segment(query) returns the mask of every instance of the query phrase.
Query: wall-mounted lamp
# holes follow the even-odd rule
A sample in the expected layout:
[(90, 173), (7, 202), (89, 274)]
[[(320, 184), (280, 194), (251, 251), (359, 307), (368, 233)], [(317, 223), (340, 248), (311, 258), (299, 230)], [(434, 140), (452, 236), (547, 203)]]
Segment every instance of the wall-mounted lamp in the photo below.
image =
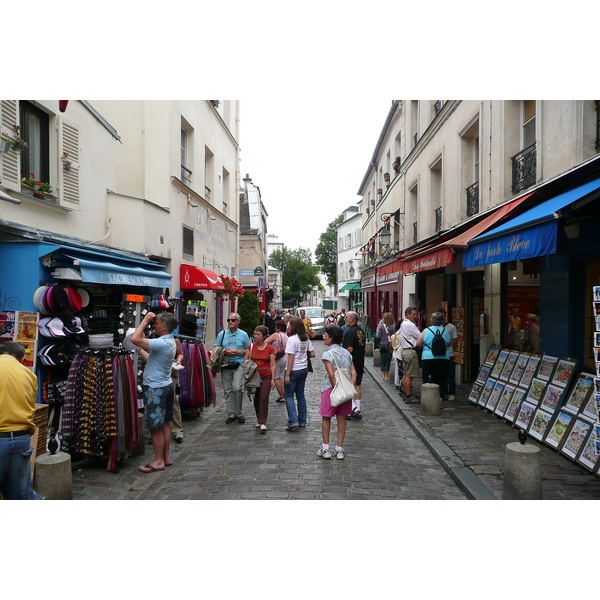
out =
[(353, 266), (354, 259), (352, 259), (348, 262), (350, 262), (349, 272), (350, 278), (354, 278), (355, 272), (356, 272)]
[(388, 248), (390, 244), (391, 238), (391, 233), (389, 227), (383, 227), (378, 231), (380, 246), (383, 248)]
[(193, 202), (190, 194), (187, 194), (187, 203), (190, 207), (195, 208), (197, 208), (199, 205)]

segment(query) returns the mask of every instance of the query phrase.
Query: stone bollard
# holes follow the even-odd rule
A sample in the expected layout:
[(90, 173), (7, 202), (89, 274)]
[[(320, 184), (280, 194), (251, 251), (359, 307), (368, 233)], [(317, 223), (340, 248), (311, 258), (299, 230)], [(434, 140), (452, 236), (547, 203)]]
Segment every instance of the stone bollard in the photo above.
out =
[(502, 500), (542, 500), (542, 484), (540, 460), (540, 449), (530, 444), (522, 444), (518, 442), (506, 444), (504, 470), (503, 489)]
[(138, 413), (138, 421), (139, 439), (137, 444), (133, 450), (131, 456), (135, 457), (139, 457), (145, 455), (145, 437), (144, 430), (145, 432), (144, 413)]
[(374, 345), (373, 341), (367, 340), (365, 343), (365, 356), (373, 356), (374, 349)]
[(45, 453), (37, 457), (35, 461), (35, 470), (33, 486), (37, 493), (47, 500), (69, 500), (73, 499), (71, 462), (71, 456), (63, 451), (56, 454)]
[(421, 415), (432, 416), (441, 415), (441, 408), (439, 386), (435, 384), (426, 383), (421, 386)]
[(373, 366), (376, 367), (380, 367), (381, 363), (381, 359), (380, 350), (378, 349), (374, 349), (373, 352)]

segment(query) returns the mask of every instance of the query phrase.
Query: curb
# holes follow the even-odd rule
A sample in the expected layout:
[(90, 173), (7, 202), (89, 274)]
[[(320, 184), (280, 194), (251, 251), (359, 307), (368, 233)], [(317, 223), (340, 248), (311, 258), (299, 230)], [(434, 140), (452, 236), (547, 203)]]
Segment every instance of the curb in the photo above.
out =
[[(384, 393), (418, 436), (424, 443), (436, 459), (469, 500), (498, 500), (497, 496), (479, 478), (454, 452), (442, 439), (436, 436), (433, 432), (414, 410), (407, 410), (400, 401), (391, 394), (388, 386), (384, 386), (382, 381), (378, 376), (378, 371), (365, 360), (365, 370)], [(395, 391), (395, 385), (391, 390)]]

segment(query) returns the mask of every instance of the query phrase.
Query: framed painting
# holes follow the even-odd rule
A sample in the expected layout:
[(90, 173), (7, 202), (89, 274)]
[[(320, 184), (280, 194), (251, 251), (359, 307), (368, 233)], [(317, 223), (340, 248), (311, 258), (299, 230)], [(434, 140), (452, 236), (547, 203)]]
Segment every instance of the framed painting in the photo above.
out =
[(593, 421), (598, 420), (598, 416), (600, 409), (600, 394), (593, 393), (589, 398), (585, 404), (584, 404), (580, 414)]
[(596, 377), (594, 377), (594, 385), (595, 393), (600, 394), (600, 378)]
[(565, 411), (560, 411), (556, 419), (549, 430), (544, 441), (549, 445), (555, 448), (559, 447), (573, 419), (575, 418), (573, 414)]
[(595, 348), (596, 348), (600, 347), (600, 333), (599, 331), (595, 331), (594, 333), (593, 331), (593, 343)]
[(472, 403), (477, 404), (480, 396), (484, 388), (484, 384), (482, 383), (475, 382), (473, 385), (471, 392), (469, 396), (469, 399)]
[(493, 366), (503, 346), (496, 344), (492, 344), (489, 349), (484, 364), (488, 365)]
[(592, 394), (593, 390), (593, 378), (591, 375), (584, 373), (580, 373), (563, 407), (566, 410), (577, 414)]
[(562, 447), (561, 452), (574, 460), (577, 456), (585, 443), (592, 432), (592, 422), (577, 416), (579, 417), (575, 417), (573, 425), (567, 434), (565, 442)]
[(590, 435), (586, 441), (582, 446), (580, 453), (577, 457), (576, 462), (593, 471), (597, 470), (600, 463), (600, 459), (597, 454), (596, 440), (594, 436)]
[(519, 352), (510, 352), (499, 377), (499, 379), (503, 381), (508, 382), (514, 368), (517, 360), (520, 354)]
[(491, 366), (493, 365), (487, 365), (484, 363), (481, 367), (478, 375), (475, 382), (479, 383), (484, 384), (487, 380), (493, 367)]
[(521, 404), (515, 423), (516, 426), (523, 429), (527, 431), (531, 422), (533, 416), (537, 408), (536, 405), (526, 401)]
[(493, 412), (504, 390), (506, 383), (498, 380), (492, 391), (485, 406), (485, 407)]
[(478, 403), (479, 405), (486, 406), (488, 400), (493, 390), (497, 380), (490, 378), (486, 382), (483, 390), (480, 396)]
[(561, 385), (564, 387), (568, 385), (573, 374), (576, 365), (576, 361), (570, 358), (562, 358), (558, 360), (552, 379), (552, 383), (556, 385)]
[(541, 408), (548, 411), (552, 413), (560, 406), (560, 402), (561, 398), (565, 392), (565, 388), (561, 386), (549, 383), (546, 388), (543, 395), (540, 407)]
[(528, 391), (527, 400), (536, 404), (540, 404), (539, 403), (544, 394), (547, 382), (541, 379), (535, 378), (532, 381)]
[(525, 400), (527, 391), (525, 389), (516, 387), (514, 392), (507, 407), (504, 417), (508, 422), (513, 423), (516, 419), (519, 413), (519, 410), (522, 403)]
[(501, 350), (495, 363), (492, 371), (490, 376), (498, 379), (502, 371), (510, 353), (508, 350)]
[(519, 383), (520, 387), (528, 388), (529, 387), (539, 365), (541, 361), (541, 357), (539, 356), (532, 355), (529, 359), (520, 382)]
[(530, 355), (525, 353), (520, 353), (516, 361), (514, 368), (509, 379), (509, 383), (515, 385), (519, 385), (520, 381), (522, 377), (528, 362), (530, 358)]
[(494, 410), (494, 413), (502, 417), (506, 411), (514, 393), (515, 387), (509, 384), (506, 384), (503, 392)]
[(529, 434), (536, 439), (541, 440), (544, 436), (553, 417), (553, 414), (545, 411), (538, 407), (535, 412), (530, 425)]
[(558, 357), (543, 356), (540, 363), (538, 371), (536, 377), (545, 381), (549, 381), (551, 379), (553, 371), (555, 366), (558, 361)]

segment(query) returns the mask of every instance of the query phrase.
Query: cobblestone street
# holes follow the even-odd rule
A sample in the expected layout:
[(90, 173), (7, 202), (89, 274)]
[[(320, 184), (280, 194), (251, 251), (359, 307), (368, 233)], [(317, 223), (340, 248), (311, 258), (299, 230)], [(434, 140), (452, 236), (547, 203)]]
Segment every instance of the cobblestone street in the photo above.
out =
[[(321, 387), (325, 371), (320, 357), (325, 346), (319, 339), (314, 344), (317, 356), (313, 361), (315, 372), (309, 375), (306, 388), (309, 417), (306, 429), (291, 433), (284, 431), (287, 418), (285, 403), (276, 403), (276, 390), (271, 393), (267, 434), (261, 435), (256, 428), (253, 405), (246, 398), (244, 404), (245, 424), (225, 424), (226, 413), (218, 375), (217, 380), (217, 405), (204, 410), (199, 420), (184, 422), (185, 440), (181, 445), (171, 443), (173, 467), (157, 473), (141, 474), (136, 467), (147, 463), (152, 454), (151, 446), (146, 446), (146, 456), (130, 459), (120, 466), (118, 474), (108, 472), (101, 463), (73, 469), (74, 500), (115, 499), (465, 499), (464, 495), (367, 372), (363, 378), (362, 395), (363, 420), (349, 420), (344, 447), (346, 460), (324, 460), (315, 455), (321, 444), (321, 419), (318, 413)], [(336, 424), (332, 420), (331, 445), (335, 445)]]

